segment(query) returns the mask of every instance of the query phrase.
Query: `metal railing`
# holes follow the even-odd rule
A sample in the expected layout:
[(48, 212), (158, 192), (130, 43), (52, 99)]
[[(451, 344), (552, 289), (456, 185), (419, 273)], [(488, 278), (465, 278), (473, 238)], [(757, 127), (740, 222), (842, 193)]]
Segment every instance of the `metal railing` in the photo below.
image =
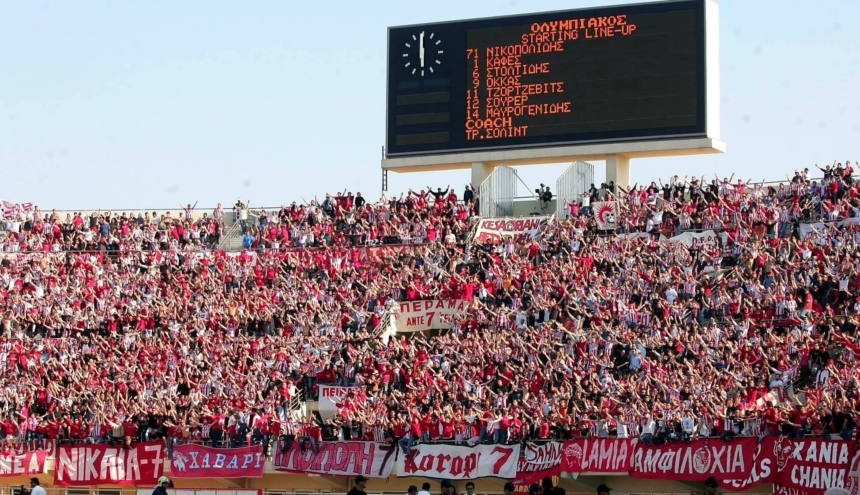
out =
[(223, 232), (218, 244), (217, 248), (220, 250), (228, 250), (231, 248), (233, 240), (241, 234), (241, 225), (239, 222), (235, 222), (228, 228)]
[(393, 310), (384, 310), (380, 323), (371, 331), (372, 338), (376, 338), (380, 337), (382, 333), (389, 329), (391, 323), (391, 319), (394, 312)]
[(306, 402), (304, 390), (300, 388), (298, 388), (295, 395), (291, 397), (288, 406), (290, 416), (295, 420), (299, 419), (305, 415), (306, 411)]

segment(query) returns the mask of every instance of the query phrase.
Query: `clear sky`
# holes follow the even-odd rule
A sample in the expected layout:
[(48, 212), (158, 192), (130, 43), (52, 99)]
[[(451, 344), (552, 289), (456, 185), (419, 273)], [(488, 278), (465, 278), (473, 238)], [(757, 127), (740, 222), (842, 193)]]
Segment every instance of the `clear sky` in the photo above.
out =
[[(0, 1), (0, 197), (21, 202), (33, 201), (42, 208), (85, 209), (169, 208), (199, 199), (201, 207), (249, 198), (253, 205), (277, 205), (346, 188), (376, 199), (381, 192), (380, 150), (384, 140), (386, 33), (387, 26), (574, 8), (629, 2), (540, 0), (310, 1), (137, 1), (107, 0), (55, 1)], [(777, 179), (799, 167), (860, 158), (860, 38), (856, 21), (860, 18), (860, 0), (721, 0), (722, 135), (729, 153), (719, 156), (640, 160), (634, 162), (633, 180), (642, 182), (677, 174), (732, 174), (756, 180)], [(469, 170), (443, 173), (389, 174), (389, 194), (430, 185), (461, 187), (470, 180)], [(552, 186), (565, 165), (522, 167), (520, 175), (533, 190), (542, 181)], [(603, 164), (597, 161), (597, 181), (603, 178)]]

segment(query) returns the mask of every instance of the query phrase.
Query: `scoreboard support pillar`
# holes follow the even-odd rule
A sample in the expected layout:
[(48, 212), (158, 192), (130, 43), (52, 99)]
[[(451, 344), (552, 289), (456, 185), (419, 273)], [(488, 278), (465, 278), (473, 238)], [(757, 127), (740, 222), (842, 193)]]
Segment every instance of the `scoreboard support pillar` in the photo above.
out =
[(606, 182), (614, 181), (616, 186), (626, 189), (630, 187), (631, 174), (630, 173), (630, 159), (627, 155), (606, 155)]
[(495, 164), (483, 162), (476, 162), (471, 164), (471, 185), (476, 188), (477, 188), (492, 174), (496, 167)]

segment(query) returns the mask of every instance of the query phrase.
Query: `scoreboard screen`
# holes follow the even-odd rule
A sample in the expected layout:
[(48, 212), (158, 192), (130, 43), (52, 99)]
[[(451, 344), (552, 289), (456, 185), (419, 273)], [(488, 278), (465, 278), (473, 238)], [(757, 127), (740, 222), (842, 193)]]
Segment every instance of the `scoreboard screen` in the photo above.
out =
[(701, 136), (706, 134), (705, 63), (705, 0), (684, 0), (389, 28), (388, 44), (386, 153), (387, 157), (612, 141)]

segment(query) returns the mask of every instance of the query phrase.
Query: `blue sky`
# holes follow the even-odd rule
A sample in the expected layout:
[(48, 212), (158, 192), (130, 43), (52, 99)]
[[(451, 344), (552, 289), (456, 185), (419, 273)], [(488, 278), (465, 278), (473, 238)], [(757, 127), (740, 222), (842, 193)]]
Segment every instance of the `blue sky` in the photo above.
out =
[[(537, 0), (437, 0), (417, 2), (135, 1), (84, 0), (72, 2), (46, 1), (9, 1), (0, 3), (0, 197), (50, 208), (89, 209), (173, 208), (179, 202), (200, 201), (200, 207), (250, 198), (254, 205), (277, 205), (346, 188), (376, 199), (380, 192), (380, 149), (384, 141), (386, 30), (387, 26), (583, 7), (629, 2)], [(731, 174), (754, 179), (777, 179), (796, 168), (860, 158), (860, 91), (860, 41), (855, 20), (860, 19), (860, 2), (853, 0), (785, 1), (767, 0), (721, 0), (722, 137), (730, 150), (723, 156), (636, 160), (632, 179), (640, 182), (677, 174)], [(468, 171), (389, 175), (390, 194), (431, 184), (461, 188), (471, 178)], [(553, 184), (565, 165), (522, 167), (521, 176), (532, 189), (540, 182)], [(603, 175), (602, 163), (596, 163), (598, 181)]]

